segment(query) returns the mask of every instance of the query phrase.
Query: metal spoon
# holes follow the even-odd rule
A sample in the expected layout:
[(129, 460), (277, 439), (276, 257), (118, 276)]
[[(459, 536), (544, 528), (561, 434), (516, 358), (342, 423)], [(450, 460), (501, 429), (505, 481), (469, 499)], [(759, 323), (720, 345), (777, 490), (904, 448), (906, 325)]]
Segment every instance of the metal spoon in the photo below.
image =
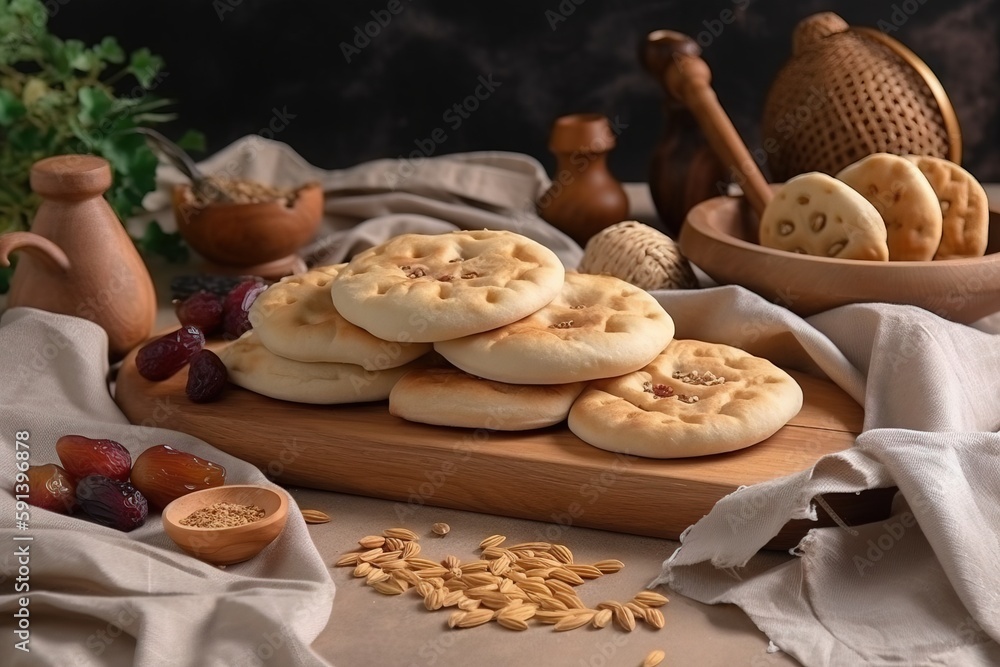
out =
[(232, 197), (211, 182), (208, 178), (197, 166), (193, 159), (179, 146), (157, 131), (143, 127), (137, 127), (132, 131), (144, 135), (151, 149), (166, 160), (180, 171), (191, 181), (193, 193), (198, 197), (207, 201), (226, 202), (233, 201)]

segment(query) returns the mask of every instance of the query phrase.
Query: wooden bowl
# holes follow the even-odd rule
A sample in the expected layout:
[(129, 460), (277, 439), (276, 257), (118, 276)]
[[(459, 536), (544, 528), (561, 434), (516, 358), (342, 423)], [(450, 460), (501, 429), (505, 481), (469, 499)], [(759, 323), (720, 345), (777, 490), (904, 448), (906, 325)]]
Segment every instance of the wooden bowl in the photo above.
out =
[(762, 247), (757, 244), (757, 219), (741, 197), (715, 197), (694, 207), (689, 212), (679, 240), (684, 256), (720, 284), (739, 284), (803, 317), (851, 303), (882, 302), (918, 306), (955, 322), (970, 323), (1000, 310), (1000, 213), (991, 211), (989, 242), (985, 257), (920, 262), (916, 261), (877, 262), (809, 256)]
[[(169, 537), (187, 553), (203, 561), (217, 565), (226, 565), (246, 561), (257, 554), (280, 534), (286, 523), (288, 511), (288, 498), (285, 492), (268, 487), (253, 485), (225, 485), (193, 492), (176, 499), (167, 505), (162, 514), (162, 524)], [(265, 511), (264, 518), (248, 524), (224, 528), (202, 528), (183, 525), (179, 522), (195, 511), (219, 502), (225, 502), (244, 505), (256, 505)]]
[(319, 184), (311, 183), (300, 188), (291, 207), (275, 202), (253, 203), (213, 203), (203, 207), (191, 205), (190, 185), (179, 185), (174, 188), (172, 200), (179, 233), (191, 247), (206, 259), (219, 264), (239, 267), (270, 263), (292, 255), (314, 238), (322, 218), (323, 206), (323, 193)]

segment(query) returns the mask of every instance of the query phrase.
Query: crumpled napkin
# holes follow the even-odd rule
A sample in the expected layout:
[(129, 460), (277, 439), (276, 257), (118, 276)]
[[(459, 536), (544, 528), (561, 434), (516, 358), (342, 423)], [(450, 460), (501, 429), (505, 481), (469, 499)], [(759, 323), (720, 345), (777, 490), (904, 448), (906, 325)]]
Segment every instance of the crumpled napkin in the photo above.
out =
[[(326, 566), (316, 550), (292, 499), (287, 526), (277, 540), (252, 560), (222, 569), (200, 562), (181, 551), (163, 532), (159, 513), (151, 513), (143, 527), (127, 533), (31, 506), (18, 508), (12, 492), (18, 459), (34, 464), (59, 463), (54, 442), (65, 433), (118, 440), (135, 456), (144, 448), (164, 443), (224, 465), (228, 483), (269, 484), (260, 470), (191, 436), (155, 427), (155, 423), (131, 426), (108, 394), (107, 336), (99, 326), (82, 319), (26, 308), (9, 309), (0, 320), (0, 442), (2, 446), (0, 504), (0, 582), (0, 612), (5, 630), (0, 646), (0, 665), (131, 665), (146, 667), (193, 667), (247, 665), (327, 665), (308, 647), (327, 623), (335, 590)], [(166, 414), (175, 407), (166, 402), (158, 408)], [(22, 625), (27, 634), (12, 634)], [(18, 438), (29, 447), (17, 449)]]
[[(865, 406), (864, 431), (852, 449), (822, 458), (813, 468), (785, 478), (740, 489), (719, 501), (709, 514), (683, 534), (681, 547), (664, 563), (663, 573), (655, 581), (704, 603), (733, 603), (741, 607), (776, 646), (808, 666), (905, 665), (999, 665), (1000, 659), (1000, 463), (1000, 337), (995, 333), (949, 322), (919, 308), (882, 304), (848, 305), (804, 320), (740, 288), (730, 287), (693, 292), (656, 294), (678, 324), (678, 337), (693, 337), (736, 345), (794, 368), (823, 372)], [(893, 486), (899, 489), (892, 515), (884, 523), (813, 529), (792, 552), (797, 558), (778, 566), (757, 553), (788, 519), (816, 516), (815, 497), (832, 492), (852, 492)]]

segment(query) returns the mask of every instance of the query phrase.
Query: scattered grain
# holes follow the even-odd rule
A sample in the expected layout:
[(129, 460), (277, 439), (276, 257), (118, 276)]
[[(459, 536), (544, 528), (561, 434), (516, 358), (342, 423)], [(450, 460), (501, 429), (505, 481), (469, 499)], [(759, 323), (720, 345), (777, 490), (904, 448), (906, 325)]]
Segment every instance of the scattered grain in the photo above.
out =
[(624, 630), (628, 632), (632, 632), (636, 626), (634, 614), (631, 610), (621, 605), (617, 605), (613, 611), (614, 621)]
[(361, 538), (358, 542), (361, 547), (365, 549), (381, 548), (385, 543), (385, 538), (381, 536), (376, 536), (372, 535)]
[(656, 608), (646, 608), (644, 612), (643, 618), (646, 623), (652, 627), (658, 629), (662, 629), (665, 625), (665, 618), (662, 612)]
[(331, 517), (325, 513), (321, 511), (313, 509), (305, 509), (300, 511), (307, 524), (319, 524), (326, 523), (331, 521)]
[(622, 569), (624, 565), (621, 561), (614, 559), (609, 559), (596, 562), (592, 565), (604, 574), (609, 574), (616, 573)]
[(404, 540), (417, 541), (420, 537), (414, 532), (405, 528), (391, 528), (383, 531), (383, 536), (387, 538), (395, 538)]
[(565, 617), (557, 622), (554, 627), (554, 631), (565, 631), (575, 629), (591, 623), (596, 613), (594, 610), (581, 610), (582, 613), (573, 614)]
[(359, 561), (359, 554), (355, 552), (351, 552), (340, 557), (335, 563), (335, 567), (344, 567), (357, 565)]
[(500, 535), (493, 535), (486, 538), (479, 543), (479, 548), (484, 550), (491, 547), (495, 547), (499, 545), (505, 541), (507, 537)]
[(612, 609), (600, 609), (594, 617), (593, 622), (594, 628), (604, 628), (611, 622), (613, 614)]
[(657, 607), (665, 605), (669, 600), (665, 596), (650, 590), (645, 590), (634, 596), (633, 600), (648, 607)]

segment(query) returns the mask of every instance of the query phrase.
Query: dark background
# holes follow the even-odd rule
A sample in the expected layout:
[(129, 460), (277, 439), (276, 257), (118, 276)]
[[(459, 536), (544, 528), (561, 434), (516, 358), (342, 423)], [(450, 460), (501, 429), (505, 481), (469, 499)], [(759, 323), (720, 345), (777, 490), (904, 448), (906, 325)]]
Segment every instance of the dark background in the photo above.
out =
[[(93, 42), (114, 34), (128, 51), (144, 46), (165, 58), (167, 74), (154, 93), (177, 100), (178, 120), (165, 128), (175, 139), (188, 127), (205, 132), (210, 153), (243, 136), (268, 126), (276, 108), (293, 117), (276, 136), (318, 166), (336, 169), (374, 158), (406, 156), (438, 127), (448, 136), (434, 154), (491, 149), (524, 152), (539, 158), (551, 171), (555, 162), (545, 149), (550, 123), (560, 114), (596, 110), (627, 123), (611, 160), (612, 169), (621, 180), (645, 180), (648, 158), (661, 130), (661, 88), (638, 64), (636, 47), (647, 32), (667, 27), (695, 36), (729, 9), (737, 16), (704, 50), (719, 98), (751, 147), (759, 140), (758, 126), (768, 85), (790, 53), (792, 29), (801, 18), (818, 11), (835, 10), (851, 24), (876, 26), (879, 22), (910, 14), (891, 35), (913, 49), (937, 74), (956, 107), (964, 135), (964, 165), (983, 181), (1000, 181), (1000, 0), (846, 0), (834, 1), (728, 0), (645, 2), (636, 1), (564, 0), (436, 3), (429, 0), (400, 0), (403, 9), (348, 63), (342, 50), (389, 0), (310, 2), (283, 0), (178, 0), (153, 3), (120, 0), (60, 4), (49, 25), (54, 34)], [(454, 130), (442, 114), (474, 91), (481, 74), (499, 82), (496, 92)], [(547, 10), (557, 14), (561, 5), (568, 15), (553, 28)]]

